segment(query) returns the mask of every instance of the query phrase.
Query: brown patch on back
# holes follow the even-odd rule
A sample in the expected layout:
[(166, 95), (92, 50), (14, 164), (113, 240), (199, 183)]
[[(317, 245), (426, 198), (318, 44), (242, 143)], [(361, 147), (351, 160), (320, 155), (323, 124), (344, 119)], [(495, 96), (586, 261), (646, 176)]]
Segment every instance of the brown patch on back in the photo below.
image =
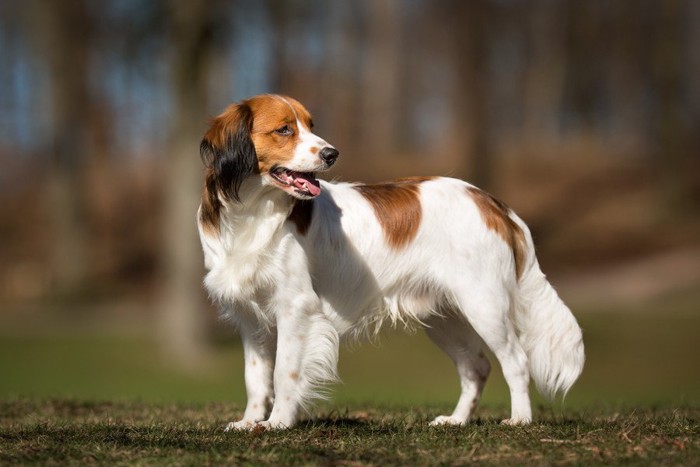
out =
[(416, 236), (422, 217), (422, 210), (419, 195), (419, 187), (421, 182), (429, 179), (420, 177), (399, 179), (395, 181), (369, 185), (358, 185), (354, 187), (372, 206), (378, 221), (382, 227), (389, 245), (395, 248), (399, 248), (408, 244)]
[(400, 178), (395, 180), (394, 183), (406, 184), (413, 183), (418, 184), (429, 181), (434, 180), (439, 177), (431, 176), (414, 176), (410, 177), (406, 177)]
[(516, 278), (520, 278), (524, 265), (526, 244), (524, 234), (521, 228), (510, 218), (509, 214), (511, 210), (506, 204), (487, 193), (477, 188), (472, 187), (468, 187), (467, 191), (469, 195), (474, 201), (480, 211), (483, 220), (487, 227), (497, 233), (510, 247), (513, 253), (516, 271)]
[(313, 213), (313, 200), (296, 200), (288, 219), (294, 223), (298, 232), (302, 235), (306, 235), (311, 224)]

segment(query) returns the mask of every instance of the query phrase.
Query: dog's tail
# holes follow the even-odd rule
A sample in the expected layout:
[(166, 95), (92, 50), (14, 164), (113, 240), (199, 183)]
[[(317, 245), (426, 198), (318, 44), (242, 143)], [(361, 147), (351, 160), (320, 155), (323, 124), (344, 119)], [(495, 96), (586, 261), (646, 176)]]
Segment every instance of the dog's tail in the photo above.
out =
[(559, 393), (565, 395), (582, 372), (585, 359), (582, 332), (570, 309), (565, 305), (540, 269), (535, 253), (532, 238), (529, 230), (522, 220), (513, 215), (513, 220), (523, 229), (525, 244), (525, 256), (524, 266), (514, 298), (515, 305), (513, 319), (518, 331), (519, 340), (528, 358), (530, 374), (538, 390), (542, 395), (552, 399)]

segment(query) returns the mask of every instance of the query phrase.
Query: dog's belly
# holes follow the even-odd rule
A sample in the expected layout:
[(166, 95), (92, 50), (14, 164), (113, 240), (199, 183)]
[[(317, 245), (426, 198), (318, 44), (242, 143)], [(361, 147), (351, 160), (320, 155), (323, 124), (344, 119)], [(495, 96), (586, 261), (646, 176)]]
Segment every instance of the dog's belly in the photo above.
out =
[(338, 334), (342, 337), (359, 338), (376, 334), (384, 324), (413, 326), (419, 324), (433, 314), (441, 311), (445, 304), (444, 296), (437, 288), (424, 286), (408, 279), (401, 283), (384, 288), (373, 289), (365, 286), (368, 279), (364, 279), (365, 287), (352, 288), (340, 290), (317, 290), (322, 301), (324, 313), (332, 323)]

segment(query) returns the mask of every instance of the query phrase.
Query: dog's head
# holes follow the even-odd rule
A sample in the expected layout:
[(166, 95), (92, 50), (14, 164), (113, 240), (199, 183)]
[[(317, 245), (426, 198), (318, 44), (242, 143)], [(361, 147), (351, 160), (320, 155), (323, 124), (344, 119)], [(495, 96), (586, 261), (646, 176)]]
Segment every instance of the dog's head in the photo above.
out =
[(276, 95), (259, 95), (230, 106), (220, 115), (214, 118), (201, 143), (200, 150), (202, 159), (208, 170), (207, 184), (227, 198), (240, 201), (240, 187), (247, 178), (256, 175), (260, 176), (263, 184), (276, 187), (299, 199), (310, 199), (319, 195), (321, 190), (315, 172), (328, 170), (335, 162), (339, 154), (337, 150), (311, 131), (313, 124), (309, 112), (297, 101), (289, 97)]

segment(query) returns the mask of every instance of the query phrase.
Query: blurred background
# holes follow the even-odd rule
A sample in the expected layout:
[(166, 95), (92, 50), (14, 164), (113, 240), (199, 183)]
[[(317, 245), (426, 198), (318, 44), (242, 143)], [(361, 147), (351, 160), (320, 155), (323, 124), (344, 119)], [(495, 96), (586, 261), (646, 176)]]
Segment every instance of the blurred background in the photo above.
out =
[[(288, 93), (304, 103), (314, 116), (316, 132), (340, 149), (341, 157), (328, 178), (373, 181), (411, 175), (445, 175), (463, 178), (495, 194), (515, 209), (532, 228), (543, 268), (582, 323), (589, 358), (583, 376), (568, 398), (569, 404), (698, 403), (700, 392), (697, 334), (700, 319), (700, 2), (689, 0), (591, 1), (562, 0), (243, 0), (199, 2), (186, 0), (0, 0), (0, 397), (22, 396), (244, 402), (241, 348), (233, 328), (218, 319), (200, 284), (204, 271), (194, 221), (203, 179), (198, 145), (209, 119), (231, 102), (262, 92)], [(458, 395), (457, 377), (449, 362), (421, 336), (388, 331), (379, 344), (343, 350), (340, 371), (344, 384), (335, 388), (335, 402), (453, 403)], [(484, 398), (487, 404), (507, 405), (508, 395), (497, 370)]]

